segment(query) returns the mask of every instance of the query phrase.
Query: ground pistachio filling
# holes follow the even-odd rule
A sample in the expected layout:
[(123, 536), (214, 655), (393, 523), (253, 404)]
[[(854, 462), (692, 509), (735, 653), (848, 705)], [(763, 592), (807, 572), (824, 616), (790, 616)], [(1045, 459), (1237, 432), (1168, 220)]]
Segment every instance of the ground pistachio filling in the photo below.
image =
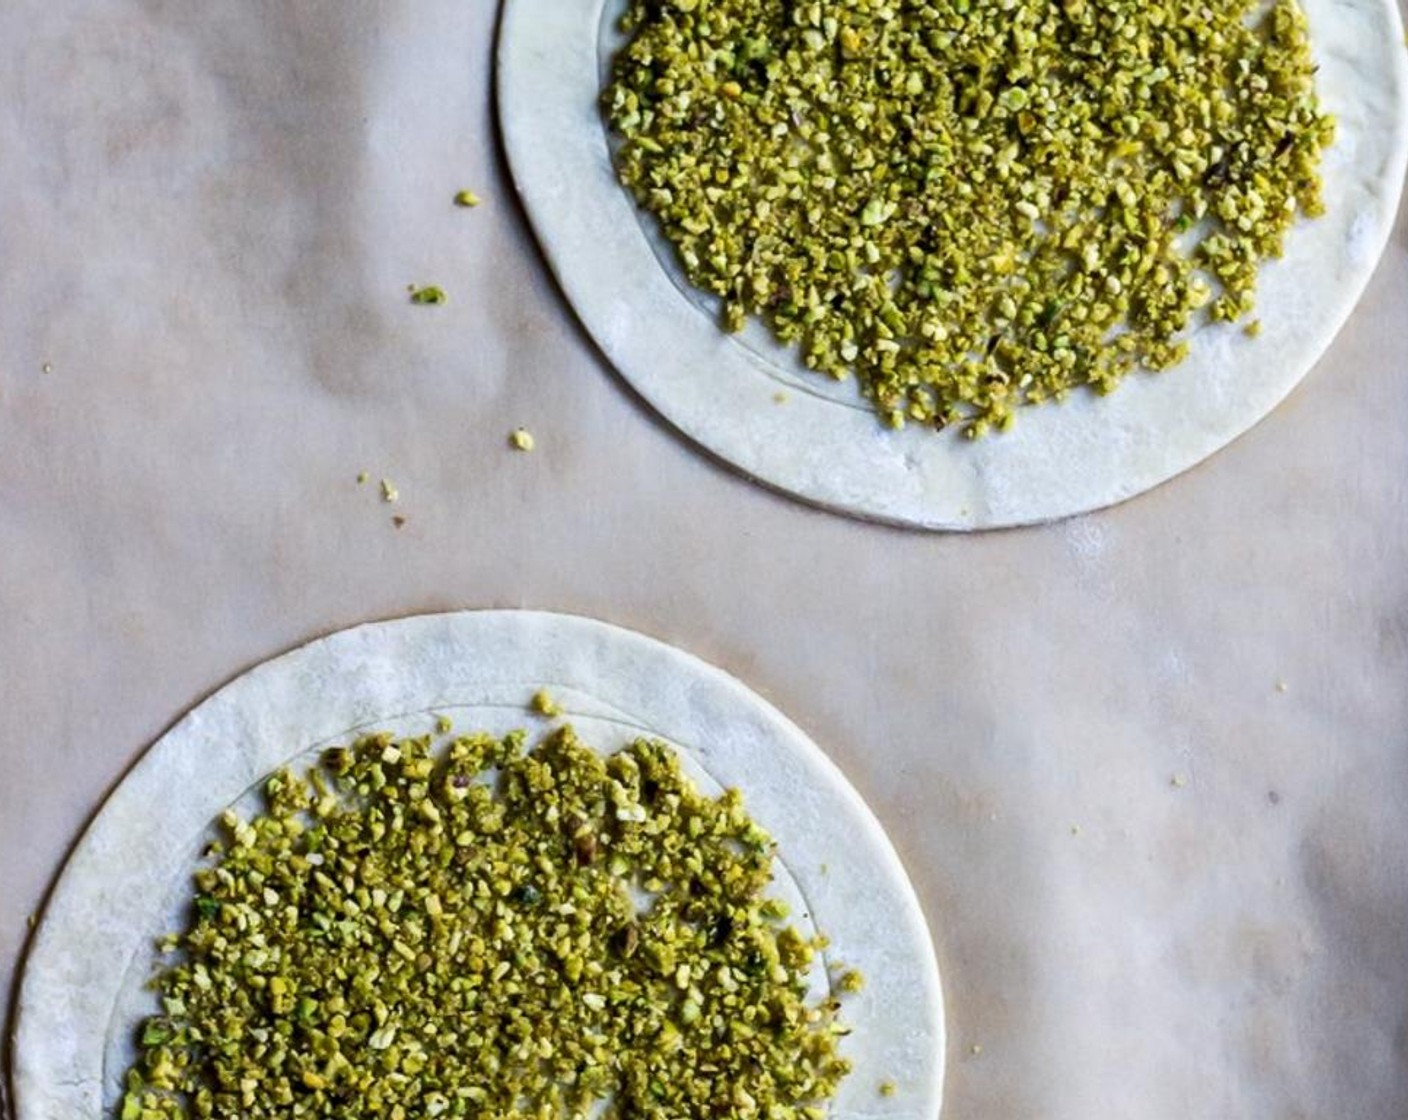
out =
[(1230, 322), (1252, 311), (1258, 262), (1278, 255), (1294, 215), (1322, 213), (1319, 155), (1333, 136), (1333, 120), (1318, 107), (1306, 20), (1294, 0), (860, 0), (630, 0), (624, 26), (631, 39), (615, 58), (603, 105), (618, 142), (618, 175), (671, 241), (691, 282), (722, 299), (725, 327), (738, 330), (751, 313), (799, 350), (807, 366), (840, 379), (852, 376), (888, 424), (960, 425), (970, 436), (1010, 424), (1016, 407), (1064, 397), (1077, 386), (1108, 393), (1135, 367), (1163, 370), (1187, 355), (1186, 330), (1199, 314)]
[(265, 810), (247, 821), (228, 811), (221, 820), (228, 837), (199, 872), (189, 929), (161, 944), (170, 955), (155, 980), (164, 1009), (140, 1029), (140, 1058), (128, 1072), (120, 1119), (294, 1117), (690, 1117), (816, 1120), (851, 1065), (837, 1050), (842, 1027), (835, 997), (809, 998), (807, 977), (819, 944), (788, 924), (785, 904), (768, 897), (774, 844), (748, 816), (736, 790), (712, 799), (696, 791), (668, 746), (643, 739), (604, 759), (563, 727), (527, 751), (525, 734), (459, 736), (437, 753), (430, 737), (397, 739), (383, 733), (328, 752), (305, 779), (283, 770), (267, 781)]

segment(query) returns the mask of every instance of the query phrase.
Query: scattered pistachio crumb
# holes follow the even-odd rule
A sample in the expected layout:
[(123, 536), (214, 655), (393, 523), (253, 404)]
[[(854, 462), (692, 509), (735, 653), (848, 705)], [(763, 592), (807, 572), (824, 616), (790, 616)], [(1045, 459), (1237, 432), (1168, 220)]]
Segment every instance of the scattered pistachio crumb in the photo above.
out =
[(865, 981), (862, 973), (853, 969), (844, 972), (839, 979), (838, 985), (841, 991), (850, 994), (859, 993), (864, 987)]
[[(835, 999), (806, 994), (813, 951), (793, 926), (780, 927), (761, 913), (773, 872), (773, 844), (746, 813), (736, 790), (711, 799), (697, 791), (665, 744), (642, 739), (605, 758), (562, 727), (528, 750), (526, 733), (460, 735), (433, 753), (431, 735), (401, 739), (382, 733), (325, 751), (320, 765), (303, 777), (284, 769), (265, 781), (265, 807), (248, 819), (228, 810), (221, 818), (229, 839), (194, 876), (195, 906), (153, 981), (163, 1009), (141, 1024), (118, 1115), (126, 1120), (245, 1120), (263, 1118), (546, 1116), (714, 1116), (726, 1100), (729, 1116), (816, 1120), (852, 1066), (836, 1047), (845, 1031)], [(651, 898), (643, 907), (634, 897), (646, 883)]]
[(1187, 777), (1181, 773), (1174, 773), (1170, 779), (1170, 785), (1175, 788), (1184, 788), (1187, 784)]
[(458, 191), (454, 197), (454, 203), (458, 206), (468, 208), (478, 207), (482, 201), (478, 195), (471, 190), (466, 189)]
[(363, 485), (369, 481), (369, 474), (365, 470), (358, 473), (356, 480), (358, 485)]
[(531, 710), (548, 717), (555, 717), (561, 714), (562, 710), (555, 699), (545, 687), (535, 692), (531, 700)]
[(973, 1043), (970, 1048), (970, 1052), (973, 1056), (977, 1056), (981, 1055), (983, 1051), (983, 1047), (981, 1043)]
[(772, 400), (777, 404), (785, 404), (788, 400), (788, 394), (784, 391), (778, 391), (773, 394)]
[(410, 302), (419, 305), (439, 305), (447, 302), (447, 296), (440, 286), (430, 285), (419, 287), (412, 285), (410, 289)]
[(891, 1080), (887, 1080), (880, 1083), (878, 1088), (879, 1094), (883, 1097), (893, 1097), (897, 1091), (897, 1087), (895, 1082)]
[(856, 381), (883, 424), (960, 427), (972, 437), (1006, 429), (1015, 410), (1087, 389), (1108, 394), (1134, 369), (1165, 370), (1187, 356), (1187, 329), (1204, 320), (1234, 322), (1253, 312), (1258, 264), (1279, 255), (1295, 219), (1323, 213), (1320, 153), (1333, 139), (1334, 119), (1319, 105), (1307, 18), (1296, 0), (1208, 0), (1193, 10), (1178, 0), (954, 0), (905, 4), (860, 0), (800, 4), (789, 0), (629, 0), (623, 27), (631, 38), (613, 62), (601, 103), (616, 137), (619, 180), (657, 221), (691, 282), (718, 299), (723, 329), (737, 331), (754, 315), (819, 374)]
[(1260, 319), (1253, 319), (1243, 327), (1243, 333), (1250, 338), (1256, 338), (1261, 334), (1262, 328), (1262, 324)]
[(440, 714), (436, 716), (435, 727), (438, 734), (445, 735), (449, 733), (453, 730), (453, 722), (450, 717), (444, 714)]
[(1081, 825), (1072, 825), (1070, 828), (1070, 833), (1073, 837), (1081, 835)]
[(517, 450), (527, 452), (533, 451), (535, 447), (535, 440), (533, 436), (527, 429), (520, 427), (513, 430), (509, 437), (510, 445)]
[(53, 367), (51, 363), (46, 361), (41, 365), (41, 372), (45, 374), (52, 373)]
[(380, 481), (381, 494), (384, 501), (388, 503), (393, 503), (399, 500), (399, 491), (395, 485), (387, 478), (382, 478)]

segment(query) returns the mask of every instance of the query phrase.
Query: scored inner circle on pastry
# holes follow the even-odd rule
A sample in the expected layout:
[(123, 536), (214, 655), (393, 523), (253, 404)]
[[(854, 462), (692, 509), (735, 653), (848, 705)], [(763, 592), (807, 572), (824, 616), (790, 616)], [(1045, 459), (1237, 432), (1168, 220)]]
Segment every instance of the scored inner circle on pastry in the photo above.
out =
[[(527, 709), (534, 692), (546, 687), (589, 746), (610, 752), (641, 736), (667, 741), (702, 792), (739, 787), (750, 815), (778, 844), (772, 893), (790, 904), (798, 929), (827, 935), (826, 964), (862, 970), (866, 986), (845, 998), (843, 1018), (853, 1031), (840, 1048), (855, 1064), (829, 1108), (837, 1120), (932, 1120), (941, 1105), (945, 1052), (943, 1004), (934, 950), (916, 894), (882, 828), (840, 771), (802, 731), (734, 677), (664, 643), (595, 620), (533, 611), (470, 611), (363, 625), (311, 643), (252, 669), (197, 706), (152, 746), (112, 793), (75, 848), (54, 889), (28, 956), (19, 996), (13, 1062), (15, 1120), (112, 1117), (142, 1019), (157, 1012), (157, 996), (144, 986), (154, 971), (156, 938), (182, 928), (193, 890), (191, 879), (218, 816), (227, 806), (255, 812), (264, 778), (284, 765), (310, 766), (324, 748), (374, 730), (425, 735), (444, 714), (460, 733), (528, 728), (532, 742), (550, 725)], [(894, 1082), (894, 1095), (879, 1094), (881, 1082)], [(825, 969), (811, 978), (824, 994)]]
[(1362, 293), (1390, 234), (1408, 158), (1408, 59), (1395, 0), (1305, 0), (1321, 106), (1337, 118), (1337, 137), (1322, 158), (1326, 214), (1298, 222), (1286, 233), (1284, 258), (1260, 265), (1257, 301), (1260, 337), (1249, 339), (1235, 323), (1194, 328), (1189, 358), (1162, 374), (1133, 373), (1107, 398), (1081, 389), (1063, 403), (1018, 409), (1014, 430), (977, 441), (911, 426), (896, 432), (885, 428), (854, 386), (813, 373), (753, 319), (741, 335), (726, 335), (712, 299), (692, 288), (656, 225), (616, 180), (599, 97), (621, 37), (616, 28), (625, 0), (506, 0), (498, 48), (498, 103), (505, 145), (516, 186), (543, 251), (573, 309), (622, 377), (677, 430), (752, 479), (814, 504), (867, 519), (924, 528), (964, 530), (1030, 524), (1097, 509), (1141, 493), (1193, 466), (1253, 426), (1288, 394), (1326, 350)]

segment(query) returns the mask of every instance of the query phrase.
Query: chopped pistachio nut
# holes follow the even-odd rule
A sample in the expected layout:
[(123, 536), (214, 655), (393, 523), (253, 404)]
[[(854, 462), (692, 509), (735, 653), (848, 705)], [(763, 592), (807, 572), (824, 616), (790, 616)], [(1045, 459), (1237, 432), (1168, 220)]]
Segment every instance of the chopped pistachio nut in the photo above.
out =
[(395, 485), (387, 478), (382, 478), (380, 482), (380, 487), (383, 500), (388, 503), (393, 503), (399, 500), (399, 491)]
[(447, 303), (447, 297), (443, 289), (433, 284), (421, 287), (412, 287), (410, 291), (410, 302), (419, 305), (435, 305)]
[(535, 449), (535, 440), (533, 436), (527, 429), (520, 427), (511, 432), (509, 442), (513, 448), (521, 451), (530, 452)]
[(173, 953), (154, 981), (164, 1008), (137, 1031), (140, 1057), (126, 1075), (123, 1120), (386, 1117), (726, 1117), (813, 1120), (851, 1066), (838, 1052), (837, 1001), (808, 1002), (806, 970), (813, 952), (799, 932), (764, 915), (774, 845), (749, 817), (736, 790), (711, 799), (695, 790), (668, 746), (643, 739), (604, 759), (563, 727), (525, 753), (525, 734), (457, 736), (437, 757), (429, 736), (398, 740), (385, 733), (329, 750), (305, 779), (284, 769), (266, 781), (264, 811), (247, 821), (228, 811), (221, 820), (230, 837), (195, 876), (196, 899), (188, 928), (164, 946)]
[(453, 729), (453, 722), (449, 716), (442, 714), (436, 716), (435, 727), (437, 733), (444, 735), (450, 733)]
[(893, 1097), (897, 1091), (897, 1087), (894, 1081), (886, 1080), (888, 1081), (881, 1082), (878, 1088), (879, 1094), (883, 1097)]
[(548, 717), (555, 717), (561, 714), (562, 710), (555, 699), (546, 688), (537, 691), (533, 696), (531, 702), (531, 710)]
[(476, 207), (481, 204), (481, 200), (479, 196), (472, 191), (466, 189), (458, 192), (454, 197), (454, 201), (457, 206), (468, 208)]
[(864, 986), (864, 977), (859, 971), (851, 969), (843, 973), (839, 980), (839, 988), (844, 993), (852, 994), (860, 992)]
[(369, 474), (365, 470), (358, 473), (356, 480), (358, 485), (362, 485), (369, 481)]
[(972, 435), (1007, 427), (1016, 407), (1062, 398), (1079, 386), (1108, 393), (1132, 368), (1165, 369), (1186, 356), (1184, 332), (1197, 315), (1233, 321), (1253, 309), (1257, 263), (1278, 254), (1294, 216), (1322, 213), (1319, 155), (1332, 138), (1334, 121), (1318, 107), (1305, 17), (1294, 0), (1211, 0), (1195, 7), (1173, 0), (939, 0), (834, 0), (631, 0), (624, 25), (632, 38), (614, 62), (603, 105), (617, 137), (619, 179), (659, 221), (692, 283), (720, 298), (727, 329), (757, 315), (813, 369), (840, 379), (854, 375), (884, 424), (962, 425)]

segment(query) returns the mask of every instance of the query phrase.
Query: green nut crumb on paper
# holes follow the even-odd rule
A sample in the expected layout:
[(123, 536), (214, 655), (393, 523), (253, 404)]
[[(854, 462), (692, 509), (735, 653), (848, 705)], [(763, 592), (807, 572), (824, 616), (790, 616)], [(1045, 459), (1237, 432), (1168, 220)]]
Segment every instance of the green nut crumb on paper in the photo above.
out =
[(1253, 310), (1258, 263), (1278, 255), (1294, 218), (1323, 212), (1318, 164), (1334, 123), (1318, 105), (1306, 19), (1294, 0), (1213, 0), (1194, 6), (1171, 0), (836, 0), (828, 3), (787, 0), (631, 0), (624, 24), (630, 40), (615, 59), (602, 100), (616, 137), (619, 179), (658, 221), (692, 283), (719, 298), (728, 330), (759, 317), (813, 369), (839, 379), (853, 376), (885, 425), (959, 426), (971, 436), (1008, 425), (1019, 407), (1062, 398), (1080, 386), (1108, 393), (1135, 367), (1159, 371), (1182, 360), (1195, 316), (1235, 321)]
[(417, 287), (412, 287), (409, 297), (411, 303), (419, 305), (437, 305), (447, 303), (446, 293), (440, 287), (432, 285)]
[(765, 913), (774, 845), (748, 815), (736, 790), (711, 798), (695, 790), (668, 746), (642, 739), (605, 758), (562, 727), (528, 750), (525, 733), (463, 735), (437, 749), (429, 736), (399, 739), (380, 733), (328, 751), (305, 777), (284, 769), (266, 780), (263, 809), (247, 819), (230, 810), (220, 818), (224, 836), (194, 877), (195, 898), (186, 930), (163, 940), (166, 956), (153, 983), (163, 1008), (136, 1031), (139, 1057), (126, 1075), (122, 1120), (385, 1117), (755, 1117), (773, 1120), (817, 1120), (851, 1065), (838, 1051), (837, 1001), (805, 994), (815, 944)]
[(524, 428), (520, 427), (513, 430), (509, 436), (509, 443), (513, 449), (529, 453), (535, 449), (536, 441), (531, 432)]
[(474, 192), (466, 189), (467, 190), (460, 190), (454, 197), (454, 203), (458, 206), (466, 208), (471, 208), (479, 206), (483, 200)]

